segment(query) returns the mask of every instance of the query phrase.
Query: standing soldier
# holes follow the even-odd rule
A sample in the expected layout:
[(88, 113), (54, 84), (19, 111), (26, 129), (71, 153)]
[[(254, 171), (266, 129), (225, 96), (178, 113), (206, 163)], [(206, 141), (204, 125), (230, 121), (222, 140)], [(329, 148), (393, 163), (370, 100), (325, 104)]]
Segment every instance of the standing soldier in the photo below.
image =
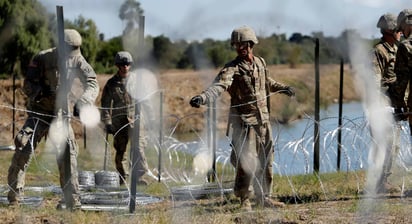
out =
[[(135, 113), (135, 102), (127, 91), (126, 86), (127, 79), (130, 74), (129, 70), (133, 61), (131, 54), (126, 51), (121, 51), (116, 53), (114, 61), (118, 69), (117, 73), (110, 78), (104, 87), (101, 100), (102, 112), (102, 121), (104, 122), (106, 131), (109, 134), (113, 134), (114, 138), (113, 145), (116, 151), (115, 160), (116, 168), (119, 174), (121, 184), (123, 185), (128, 175), (128, 165), (129, 161), (125, 155), (131, 132), (130, 129), (134, 123)], [(144, 133), (143, 126), (143, 118), (140, 123), (139, 150), (138, 160), (136, 165), (138, 170), (137, 175), (137, 184), (146, 185), (151, 181), (145, 174), (148, 172), (148, 166), (145, 155), (144, 150), (147, 144), (147, 140)]]
[[(397, 21), (398, 29), (402, 32), (405, 39), (399, 44), (398, 49), (396, 56), (395, 70), (396, 76), (396, 85), (395, 89), (396, 93), (396, 99), (395, 106), (399, 108), (404, 108), (404, 113), (406, 113), (412, 109), (412, 84), (408, 82), (412, 77), (412, 34), (412, 9), (405, 9), (398, 14)], [(412, 117), (409, 112), (409, 125), (411, 129), (411, 136), (412, 134)], [(407, 97), (407, 103), (405, 103), (405, 91), (409, 93)], [(408, 83), (409, 85), (409, 90), (407, 90)]]
[[(395, 121), (404, 120), (405, 118), (402, 112), (404, 106), (400, 107), (396, 107), (396, 95), (394, 90), (394, 86), (396, 79), (396, 75), (394, 70), (397, 48), (397, 43), (400, 39), (400, 33), (397, 28), (396, 15), (388, 13), (381, 16), (378, 21), (377, 26), (380, 30), (382, 35), (380, 42), (375, 45), (374, 52), (373, 63), (378, 86), (387, 101), (386, 103), (394, 107), (395, 111)], [(391, 135), (388, 139), (388, 147), (385, 156), (384, 164), (382, 172), (377, 184), (377, 192), (382, 193), (397, 190), (388, 181), (388, 177), (391, 173), (392, 161), (398, 150), (399, 138), (399, 124), (395, 124), (394, 131), (394, 135)], [(402, 106), (403, 101), (401, 103)]]
[[(29, 66), (24, 82), (23, 90), (28, 98), (27, 106), (28, 112), (28, 117), (24, 125), (15, 138), (16, 149), (11, 162), (8, 172), (8, 184), (10, 189), (8, 195), (8, 200), (10, 204), (17, 204), (21, 199), (23, 191), (25, 173), (33, 153), (41, 139), (47, 134), (53, 119), (57, 115), (56, 100), (56, 95), (59, 91), (60, 82), (59, 78), (58, 59), (58, 50), (63, 51), (67, 70), (67, 85), (71, 87), (75, 78), (79, 78), (83, 85), (84, 91), (80, 98), (75, 103), (74, 113), (84, 105), (93, 105), (99, 90), (95, 72), (82, 55), (80, 49), (82, 39), (80, 35), (76, 30), (70, 29), (65, 29), (64, 34), (65, 48), (61, 49), (54, 48), (42, 51), (34, 57)], [(79, 189), (77, 169), (77, 161), (78, 147), (74, 137), (73, 129), (69, 126), (67, 141), (67, 147), (69, 147), (71, 164), (70, 171), (70, 181), (66, 187), (64, 178), (66, 170), (62, 154), (57, 156), (57, 160), (60, 176), (60, 184), (63, 190), (68, 186), (73, 190), (73, 194), (69, 196), (71, 198), (65, 198), (66, 207), (70, 209), (78, 209), (81, 205), (79, 195)]]
[(262, 57), (253, 56), (253, 46), (259, 42), (254, 32), (250, 27), (244, 26), (233, 30), (231, 37), (231, 44), (236, 50), (238, 56), (233, 60), (225, 65), (214, 80), (213, 84), (199, 95), (193, 97), (190, 102), (191, 106), (197, 108), (201, 105), (208, 104), (213, 101), (227, 90), (231, 97), (231, 104), (229, 118), (229, 123), (233, 130), (232, 137), (232, 142), (231, 163), (236, 169), (236, 176), (234, 190), (235, 195), (240, 198), (241, 204), (241, 208), (248, 211), (251, 210), (250, 196), (252, 192), (250, 188), (253, 184), (253, 188), (257, 205), (269, 207), (278, 206), (283, 206), (283, 203), (273, 201), (270, 197), (272, 180), (273, 146), (272, 132), (269, 117), (269, 110), (268, 105), (270, 92), (280, 92), (290, 96), (294, 96), (294, 92), (292, 88), (275, 81), (269, 77), (265, 62)]

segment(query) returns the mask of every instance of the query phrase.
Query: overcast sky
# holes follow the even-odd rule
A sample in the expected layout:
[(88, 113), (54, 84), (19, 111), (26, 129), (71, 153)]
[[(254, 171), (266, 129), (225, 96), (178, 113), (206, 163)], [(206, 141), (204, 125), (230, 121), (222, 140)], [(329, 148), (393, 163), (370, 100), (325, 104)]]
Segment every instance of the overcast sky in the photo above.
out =
[[(206, 38), (221, 39), (228, 39), (233, 28), (243, 25), (248, 25), (255, 29), (256, 33), (260, 36), (266, 36), (276, 33), (286, 33), (288, 36), (294, 32), (305, 34), (321, 31), (327, 36), (339, 36), (344, 29), (358, 29), (364, 37), (379, 37), (379, 31), (376, 27), (377, 21), (382, 14), (389, 12), (397, 15), (403, 8), (412, 8), (409, 0), (281, 0), (140, 0), (141, 7), (144, 11), (145, 21), (145, 34), (155, 36), (164, 35), (172, 39), (201, 40)], [(56, 5), (63, 6), (65, 19), (73, 20), (80, 15), (94, 20), (100, 32), (105, 34), (106, 39), (121, 35), (124, 25), (118, 16), (120, 6), (124, 0), (38, 0), (52, 13), (56, 13)]]

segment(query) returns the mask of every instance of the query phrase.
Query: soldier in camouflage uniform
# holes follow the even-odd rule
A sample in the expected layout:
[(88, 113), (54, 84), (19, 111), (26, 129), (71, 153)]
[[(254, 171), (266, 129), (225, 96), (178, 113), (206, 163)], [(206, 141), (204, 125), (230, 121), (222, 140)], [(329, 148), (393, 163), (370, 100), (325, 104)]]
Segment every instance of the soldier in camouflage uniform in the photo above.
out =
[[(398, 49), (396, 56), (395, 71), (396, 75), (396, 79), (395, 88), (396, 96), (394, 101), (395, 107), (401, 108), (405, 108), (403, 112), (407, 112), (411, 110), (412, 106), (412, 83), (409, 83), (409, 81), (412, 77), (412, 19), (412, 9), (405, 9), (399, 13), (397, 20), (398, 29), (402, 32), (405, 39), (399, 44)], [(412, 131), (412, 118), (411, 113), (408, 113), (409, 120), (409, 124)], [(409, 92), (407, 99), (407, 103), (405, 103), (405, 92)], [(409, 85), (409, 90), (407, 90), (408, 83)]]
[[(404, 107), (396, 107), (394, 101), (396, 101), (396, 94), (394, 88), (394, 84), (396, 80), (396, 75), (394, 71), (397, 48), (397, 43), (400, 39), (400, 32), (397, 28), (397, 20), (396, 15), (388, 13), (381, 16), (378, 21), (377, 26), (380, 29), (382, 36), (381, 40), (374, 47), (373, 67), (375, 71), (377, 84), (385, 98), (387, 104), (395, 108), (395, 120), (403, 120), (405, 117), (402, 112)], [(388, 177), (391, 173), (391, 169), (393, 158), (397, 154), (399, 141), (399, 123), (396, 123), (394, 127), (394, 135), (390, 135), (388, 138), (388, 150), (385, 155), (384, 166), (380, 177), (377, 184), (377, 192), (382, 193), (395, 190), (396, 188), (388, 182)]]
[[(110, 78), (104, 87), (101, 100), (102, 112), (102, 120), (105, 124), (106, 133), (115, 135), (113, 144), (116, 151), (115, 160), (116, 169), (119, 173), (120, 183), (123, 184), (128, 176), (128, 165), (129, 161), (125, 155), (126, 150), (131, 132), (130, 128), (131, 128), (134, 122), (135, 112), (135, 102), (126, 90), (126, 84), (129, 74), (130, 67), (133, 62), (131, 54), (126, 51), (121, 51), (116, 53), (115, 58), (115, 64), (118, 68), (117, 73)], [(143, 123), (143, 119), (141, 119), (139, 143), (139, 159), (136, 165), (138, 170), (137, 177), (137, 183), (143, 185), (147, 185), (150, 179), (145, 175), (148, 171), (148, 167), (144, 152), (147, 142), (145, 135)], [(143, 103), (143, 107), (148, 108)]]
[(397, 30), (396, 17), (395, 15), (388, 13), (381, 16), (376, 26), (381, 29), (382, 36), (381, 40), (374, 47), (374, 54), (373, 63), (377, 81), (378, 86), (380, 87), (383, 93), (393, 100), (394, 96), (392, 84), (394, 84), (396, 80), (396, 75), (394, 71), (395, 61), (397, 49), (396, 43), (400, 40), (400, 31)]
[[(27, 106), (28, 112), (28, 117), (24, 125), (15, 138), (16, 149), (11, 162), (8, 172), (8, 183), (10, 190), (8, 194), (8, 199), (11, 204), (18, 204), (23, 192), (25, 172), (28, 166), (34, 151), (37, 145), (48, 132), (50, 124), (57, 114), (56, 97), (60, 86), (58, 63), (58, 48), (54, 48), (42, 51), (34, 57), (29, 66), (24, 82), (23, 90), (28, 98)], [(84, 91), (80, 98), (75, 102), (76, 111), (85, 105), (93, 104), (98, 94), (99, 89), (95, 72), (82, 55), (80, 50), (80, 46), (82, 41), (80, 34), (75, 30), (67, 28), (64, 32), (65, 48), (60, 50), (64, 51), (65, 62), (67, 70), (67, 86), (72, 86), (73, 81), (76, 77), (81, 81), (84, 87)], [(67, 208), (71, 209), (75, 209), (80, 207), (79, 191), (77, 169), (77, 161), (78, 147), (75, 140), (72, 128), (68, 125), (69, 127), (66, 147), (69, 147), (71, 163), (71, 179), (67, 186), (64, 179), (65, 175), (64, 159), (62, 155), (57, 155), (57, 160), (60, 177), (60, 183), (63, 190), (72, 189), (72, 194), (64, 198)]]
[(255, 33), (250, 27), (244, 26), (233, 30), (231, 37), (231, 45), (236, 49), (238, 56), (233, 60), (225, 65), (223, 69), (219, 72), (212, 85), (199, 95), (193, 97), (190, 102), (191, 106), (197, 108), (201, 105), (207, 104), (217, 99), (225, 90), (231, 95), (231, 104), (229, 118), (230, 125), (233, 130), (232, 137), (232, 142), (231, 163), (236, 169), (236, 174), (234, 190), (235, 195), (241, 199), (241, 207), (246, 210), (250, 210), (251, 206), (249, 198), (252, 196), (252, 185), (257, 206), (282, 206), (282, 203), (273, 201), (270, 197), (272, 180), (273, 146), (272, 132), (269, 117), (268, 98), (270, 93), (278, 92), (290, 96), (294, 96), (294, 92), (291, 87), (275, 81), (269, 77), (265, 62), (263, 58), (253, 55), (253, 46), (258, 43)]

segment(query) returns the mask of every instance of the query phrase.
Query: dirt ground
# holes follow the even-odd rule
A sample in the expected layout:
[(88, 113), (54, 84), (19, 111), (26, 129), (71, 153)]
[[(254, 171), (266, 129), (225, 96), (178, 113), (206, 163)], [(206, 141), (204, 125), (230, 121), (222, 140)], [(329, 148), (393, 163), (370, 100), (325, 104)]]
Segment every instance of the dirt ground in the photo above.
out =
[(133, 223), (200, 223), (204, 224), (215, 223), (232, 223), (236, 224), (251, 223), (292, 224), (350, 224), (355, 223), (366, 224), (403, 224), (412, 223), (410, 212), (412, 205), (410, 198), (401, 198), (396, 196), (376, 197), (377, 198), (346, 199), (300, 203), (291, 203), (282, 208), (258, 208), (253, 206), (253, 210), (249, 212), (240, 210), (237, 201), (229, 201), (218, 198), (181, 201), (175, 201), (167, 200), (149, 205), (137, 206), (135, 212), (131, 214), (127, 211), (107, 212), (99, 212), (81, 211), (66, 214), (54, 210), (53, 206), (58, 200), (49, 200), (44, 202), (39, 209), (52, 209), (39, 214), (30, 207), (22, 208), (11, 208), (0, 204), (0, 223), (46, 223), (50, 224), (95, 223), (120, 223), (124, 224)]

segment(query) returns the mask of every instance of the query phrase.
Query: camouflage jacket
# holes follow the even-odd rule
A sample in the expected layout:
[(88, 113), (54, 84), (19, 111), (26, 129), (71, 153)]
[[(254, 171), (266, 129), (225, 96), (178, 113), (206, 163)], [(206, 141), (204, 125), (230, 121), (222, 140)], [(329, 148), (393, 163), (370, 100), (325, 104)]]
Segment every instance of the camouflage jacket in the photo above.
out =
[[(127, 84), (128, 78), (123, 78), (117, 73), (108, 80), (103, 89), (101, 100), (102, 113), (101, 118), (102, 122), (106, 125), (112, 125), (116, 131), (127, 126), (133, 127), (136, 115), (135, 112), (135, 107), (138, 102), (128, 93)], [(148, 127), (148, 123), (155, 123), (155, 116), (150, 100), (139, 100), (140, 110), (139, 118), (140, 130), (141, 136), (145, 134), (144, 129)]]
[(409, 108), (412, 108), (412, 86), (409, 82), (412, 78), (412, 35), (406, 39), (401, 42), (398, 48), (396, 59), (395, 67), (396, 79), (396, 84), (395, 88), (396, 92), (396, 103), (395, 101), (397, 107), (401, 107), (405, 106), (405, 92), (409, 83), (409, 91), (408, 102), (407, 104)]
[(396, 75), (394, 71), (397, 48), (396, 44), (392, 46), (390, 44), (382, 40), (377, 44), (375, 45), (374, 50), (373, 64), (377, 80), (378, 85), (381, 87), (387, 87), (391, 84), (395, 82), (396, 78)]
[(103, 89), (101, 101), (102, 111), (102, 121), (106, 124), (115, 124), (124, 125), (132, 121), (134, 116), (134, 105), (133, 101), (131, 97), (127, 92), (126, 87), (126, 78), (122, 78), (121, 76), (116, 73), (107, 82)]
[(250, 66), (248, 62), (237, 58), (225, 65), (223, 69), (219, 72), (212, 85), (202, 92), (201, 96), (204, 104), (214, 101), (218, 97), (225, 91), (228, 91), (231, 97), (231, 105), (230, 116), (238, 116), (245, 124), (252, 125), (262, 124), (269, 121), (268, 94), (270, 92), (276, 92), (288, 88), (288, 86), (275, 81), (269, 77), (265, 62), (262, 58), (254, 56), (254, 63)]
[[(24, 82), (23, 91), (28, 97), (27, 108), (36, 112), (52, 114), (56, 111), (56, 97), (60, 84), (60, 76), (58, 66), (58, 55), (57, 48), (53, 48), (42, 51), (33, 58), (29, 66)], [(92, 67), (87, 62), (80, 52), (80, 48), (72, 51), (69, 55), (66, 56), (67, 80), (67, 85), (71, 88), (73, 85), (75, 79), (78, 78), (82, 85), (83, 91), (78, 99), (74, 99), (76, 103), (83, 105), (88, 104), (93, 104), (98, 95), (99, 87), (96, 79), (96, 75)], [(68, 91), (68, 96), (71, 94)]]

